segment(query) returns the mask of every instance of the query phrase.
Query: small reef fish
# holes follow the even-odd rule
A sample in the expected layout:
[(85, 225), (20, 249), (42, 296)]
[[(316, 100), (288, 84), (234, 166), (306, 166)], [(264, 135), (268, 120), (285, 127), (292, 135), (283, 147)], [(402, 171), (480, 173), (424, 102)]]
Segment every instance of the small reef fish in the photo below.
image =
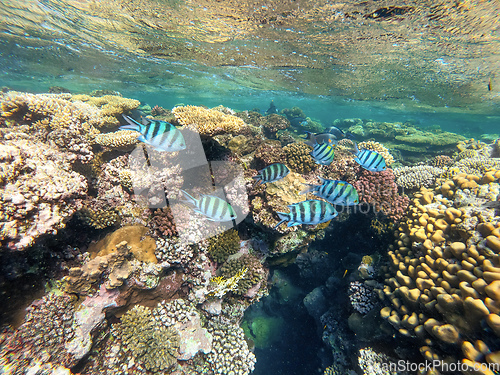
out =
[(335, 135), (328, 133), (316, 133), (316, 134), (306, 131), (305, 143), (309, 145), (314, 147), (315, 144), (329, 143), (336, 144), (337, 139)]
[(200, 198), (196, 199), (186, 192), (181, 190), (187, 200), (185, 203), (189, 203), (194, 207), (193, 210), (207, 217), (211, 221), (219, 222), (223, 222), (235, 220), (237, 216), (234, 210), (231, 205), (224, 200), (216, 196), (200, 194)]
[(275, 105), (273, 99), (270, 103), (270, 107), (266, 110), (265, 114), (267, 115), (270, 114), (274, 114), (278, 113), (278, 111)]
[(324, 178), (317, 176), (321, 181), (321, 185), (308, 184), (309, 187), (301, 192), (300, 195), (311, 192), (317, 196), (324, 199), (333, 204), (349, 206), (356, 205), (359, 203), (359, 196), (357, 190), (350, 184), (344, 181), (324, 179)]
[(369, 171), (378, 172), (382, 171), (386, 169), (386, 163), (384, 158), (378, 152), (369, 150), (364, 150), (366, 149), (359, 150), (356, 142), (354, 145), (355, 149), (354, 153), (356, 156), (355, 160), (360, 166)]
[(303, 224), (314, 225), (326, 222), (332, 219), (338, 215), (338, 213), (333, 205), (327, 202), (320, 200), (307, 200), (295, 204), (289, 205), (290, 213), (277, 212), (278, 215), (281, 221), (276, 225), (274, 229), (286, 221), (288, 221), (287, 227)]
[(259, 175), (252, 177), (258, 181), (257, 184), (273, 182), (285, 177), (289, 174), (290, 170), (282, 163), (275, 163), (266, 167), (259, 171), (258, 170)]
[(186, 148), (186, 144), (182, 133), (173, 125), (168, 122), (144, 118), (146, 124), (142, 124), (130, 117), (123, 115), (123, 117), (129, 124), (120, 127), (119, 130), (134, 130), (139, 132), (142, 134), (138, 138), (138, 140), (153, 147), (156, 151), (168, 152), (179, 151)]
[(291, 125), (294, 127), (303, 126), (307, 125), (307, 119), (303, 117), (295, 117), (289, 120)]
[(334, 158), (334, 150), (332, 146), (326, 143), (324, 143), (318, 144), (318, 143), (314, 145), (313, 151), (309, 154), (315, 159), (316, 163), (316, 164), (327, 165), (331, 164)]

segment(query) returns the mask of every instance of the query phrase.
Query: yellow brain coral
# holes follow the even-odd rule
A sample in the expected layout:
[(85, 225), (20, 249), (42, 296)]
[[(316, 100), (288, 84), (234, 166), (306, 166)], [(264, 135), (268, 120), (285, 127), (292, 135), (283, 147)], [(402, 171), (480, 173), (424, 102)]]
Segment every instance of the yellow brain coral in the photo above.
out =
[(187, 106), (179, 106), (172, 109), (172, 112), (175, 116), (179, 124), (195, 130), (204, 135), (211, 136), (228, 133), (235, 134), (242, 132), (247, 126), (241, 118), (220, 112), (220, 111), (212, 109), (207, 109), (202, 107), (189, 105)]

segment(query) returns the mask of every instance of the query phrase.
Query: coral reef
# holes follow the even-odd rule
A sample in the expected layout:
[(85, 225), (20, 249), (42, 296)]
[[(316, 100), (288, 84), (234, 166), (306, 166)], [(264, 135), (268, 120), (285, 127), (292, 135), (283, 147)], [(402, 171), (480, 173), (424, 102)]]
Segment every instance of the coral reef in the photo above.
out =
[(130, 353), (135, 359), (138, 362), (146, 368), (154, 373), (161, 371), (169, 371), (176, 362), (177, 352), (179, 345), (179, 336), (177, 332), (159, 323), (153, 316), (149, 308), (137, 305), (122, 316), (119, 328), (123, 350)]
[(87, 184), (85, 178), (79, 174), (71, 170), (71, 162), (75, 160), (76, 156), (58, 150), (45, 144), (24, 140), (6, 140), (0, 146), (0, 170), (2, 170), (2, 183), (0, 187), (1, 195), (0, 202), (2, 214), (1, 242), (12, 249), (22, 250), (33, 244), (36, 239), (44, 234), (55, 234), (60, 229), (64, 227), (66, 222), (81, 204), (81, 199), (87, 195)]
[(52, 293), (47, 295), (31, 304), (27, 309), (27, 314), (23, 324), (14, 332), (6, 337), (0, 348), (0, 357), (6, 362), (12, 373), (24, 373), (24, 369), (34, 366), (38, 362), (53, 362), (68, 367), (73, 367), (79, 361), (67, 350), (67, 345), (74, 337), (76, 333), (73, 323), (74, 307), (70, 301), (70, 297), (57, 295)]
[(282, 148), (286, 156), (286, 164), (291, 170), (300, 174), (307, 174), (315, 171), (318, 167), (314, 160), (310, 155), (312, 147), (302, 142), (294, 142)]
[(228, 323), (219, 322), (212, 320), (207, 328), (213, 337), (213, 350), (207, 356), (207, 362), (208, 366), (214, 373), (227, 374), (235, 374), (248, 375), (254, 370), (256, 359), (254, 354), (249, 351), (247, 342), (245, 341), (243, 329), (236, 325)]
[[(461, 174), (442, 182), (433, 189), (422, 188), (413, 200), (406, 215), (397, 229), (395, 243), (390, 248), (389, 254), (391, 261), (382, 294), (388, 298), (390, 305), (381, 310), (381, 314), (400, 334), (418, 338), (422, 344), (420, 351), (425, 359), (430, 361), (452, 355), (471, 367), (477, 362), (499, 363), (494, 356), (484, 355), (500, 349), (497, 343), (500, 334), (497, 315), (500, 310), (500, 296), (498, 292), (500, 239), (500, 220), (497, 210), (488, 206), (488, 202), (498, 200), (500, 189), (500, 170), (492, 170), (481, 176)], [(488, 326), (491, 331), (485, 331), (483, 326)], [(444, 354), (442, 348), (448, 349)]]
[(258, 300), (262, 295), (266, 294), (266, 285), (267, 273), (258, 259), (254, 255), (246, 254), (239, 257), (230, 259), (220, 267), (220, 274), (225, 278), (230, 278), (235, 276), (243, 269), (247, 270), (240, 280), (238, 281), (236, 289), (231, 290), (234, 294), (251, 298), (257, 297)]
[(139, 132), (130, 130), (120, 130), (115, 132), (109, 133), (99, 134), (94, 137), (94, 142), (99, 145), (104, 147), (113, 148), (125, 148), (134, 145), (138, 143), (137, 139), (140, 134)]
[(267, 166), (277, 162), (286, 163), (287, 158), (285, 153), (279, 141), (270, 140), (262, 143), (256, 150), (255, 155), (255, 159), (258, 164), (256, 169), (260, 170), (261, 169)]
[(290, 126), (290, 122), (284, 117), (277, 114), (272, 114), (265, 116), (262, 120), (262, 126), (264, 131), (264, 135), (268, 138), (276, 138), (276, 133), (280, 130), (284, 130)]
[(230, 229), (212, 238), (208, 239), (208, 253), (209, 257), (218, 263), (224, 262), (230, 255), (235, 254), (239, 250), (240, 240), (238, 233), (235, 229)]
[[(353, 119), (349, 125), (348, 131), (355, 135), (359, 139), (373, 139), (384, 144), (389, 149), (395, 149), (405, 153), (416, 153), (441, 154), (446, 150), (452, 151), (456, 144), (466, 139), (464, 137), (455, 133), (446, 132), (438, 129), (434, 131), (428, 131), (424, 128), (420, 129), (414, 126), (410, 126), (399, 122), (392, 123), (386, 122), (377, 122), (369, 120)], [(344, 126), (350, 122), (343, 120), (333, 123), (337, 126), (339, 125)]]
[(417, 190), (423, 187), (429, 187), (433, 185), (437, 177), (441, 176), (443, 174), (444, 170), (440, 168), (430, 166), (420, 165), (414, 166), (397, 168), (393, 169), (394, 176), (396, 177), (396, 184), (399, 186), (409, 190)]
[(235, 135), (244, 132), (247, 126), (242, 119), (235, 116), (224, 113), (214, 109), (208, 109), (197, 106), (187, 105), (189, 106), (182, 106), (174, 107), (172, 111), (180, 125), (193, 129), (205, 136), (211, 136), (228, 133)]
[(354, 281), (349, 284), (348, 295), (352, 306), (354, 310), (364, 315), (370, 312), (375, 306), (375, 295), (373, 291), (373, 288), (366, 284), (358, 281)]
[(408, 197), (403, 195), (399, 195), (393, 171), (389, 169), (379, 172), (372, 172), (365, 170), (361, 170), (358, 179), (352, 183), (360, 195), (360, 201), (368, 203), (373, 205), (377, 211), (381, 211), (394, 220), (399, 220), (403, 215), (409, 201)]

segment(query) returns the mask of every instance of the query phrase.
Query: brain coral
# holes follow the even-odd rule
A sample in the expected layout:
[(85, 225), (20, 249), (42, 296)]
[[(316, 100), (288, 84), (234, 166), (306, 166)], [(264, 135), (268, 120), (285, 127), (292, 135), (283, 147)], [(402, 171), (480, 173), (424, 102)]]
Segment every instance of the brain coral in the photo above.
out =
[(172, 109), (172, 112), (175, 116), (179, 124), (195, 130), (202, 135), (211, 136), (228, 133), (233, 134), (241, 133), (247, 126), (241, 118), (232, 115), (226, 114), (214, 109), (207, 109), (202, 107), (189, 105), (187, 106), (179, 106)]
[[(452, 362), (458, 359), (471, 368), (478, 362), (499, 363), (496, 353), (499, 349), (500, 323), (500, 220), (497, 209), (487, 204), (499, 200), (500, 188), (500, 170), (493, 170), (480, 177), (462, 174), (440, 184), (433, 189), (423, 189), (416, 195), (395, 234), (396, 240), (389, 252), (391, 263), (383, 292), (391, 304), (380, 311), (382, 316), (403, 335), (415, 337), (421, 342), (421, 352), (426, 360), (441, 359), (453, 355)], [(447, 348), (446, 353), (441, 352), (443, 346)]]

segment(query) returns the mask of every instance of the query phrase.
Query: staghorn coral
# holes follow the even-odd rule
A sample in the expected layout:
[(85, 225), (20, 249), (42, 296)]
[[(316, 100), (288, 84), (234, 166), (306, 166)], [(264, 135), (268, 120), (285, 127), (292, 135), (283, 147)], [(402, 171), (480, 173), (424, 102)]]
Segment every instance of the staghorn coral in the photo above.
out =
[[(481, 176), (460, 174), (449, 180), (444, 180), (433, 189), (422, 189), (415, 197), (395, 233), (396, 239), (389, 252), (391, 265), (387, 273), (383, 293), (391, 303), (381, 310), (381, 316), (403, 335), (417, 338), (421, 343), (420, 353), (427, 360), (441, 360), (445, 356), (452, 361), (460, 360), (469, 367), (483, 363), (498, 363), (497, 357), (487, 354), (498, 350), (500, 299), (500, 267), (498, 254), (500, 250), (500, 218), (495, 208), (489, 208), (487, 203), (498, 200), (500, 192), (500, 170), (492, 170)], [(491, 328), (489, 332), (484, 329), (484, 324)], [(446, 352), (441, 352), (441, 347), (447, 347)]]
[(378, 152), (383, 157), (385, 161), (388, 166), (392, 164), (393, 164), (394, 160), (393, 156), (391, 155), (389, 151), (385, 146), (378, 142), (374, 141), (365, 141), (359, 143), (358, 146), (359, 149), (364, 149)]
[(213, 296), (217, 298), (223, 298), (227, 293), (232, 292), (237, 292), (239, 288), (239, 284), (246, 275), (248, 271), (248, 268), (244, 267), (239, 269), (231, 276), (227, 278), (223, 276), (213, 277), (210, 280), (212, 287), (208, 293), (208, 295)]
[(189, 105), (187, 106), (179, 106), (172, 109), (172, 112), (175, 116), (179, 124), (195, 130), (202, 135), (209, 136), (213, 136), (219, 134), (224, 134), (229, 133), (234, 135), (245, 131), (247, 126), (242, 119), (232, 115), (229, 115), (214, 109), (207, 109), (202, 107)]
[(396, 184), (399, 186), (409, 190), (419, 189), (422, 187), (428, 187), (433, 185), (437, 177), (441, 176), (443, 174), (444, 170), (440, 168), (430, 166), (420, 165), (416, 165), (418, 166), (395, 168), (393, 171), (394, 175), (396, 178)]
[(211, 259), (212, 259), (218, 263), (224, 262), (230, 255), (235, 254), (239, 250), (240, 240), (238, 233), (235, 229), (231, 229), (208, 239), (208, 250), (207, 252)]
[(94, 141), (97, 144), (104, 147), (113, 148), (126, 148), (134, 145), (138, 143), (137, 139), (140, 134), (139, 132), (130, 130), (120, 130), (115, 132), (109, 133), (99, 134), (95, 136)]
[(409, 201), (408, 197), (400, 194), (399, 196), (394, 174), (389, 168), (387, 170), (379, 172), (372, 172), (365, 170), (361, 170), (359, 177), (353, 184), (360, 196), (360, 201), (368, 203), (374, 206), (375, 210), (381, 211), (390, 218), (394, 220), (399, 220), (404, 213)]
[(137, 305), (122, 316), (119, 327), (121, 340), (121, 349), (126, 352), (130, 352), (137, 362), (144, 366), (148, 370), (157, 373), (166, 371), (169, 372), (176, 363), (177, 351), (179, 344), (179, 336), (177, 332), (161, 324), (153, 317), (150, 308)]
[(33, 244), (36, 239), (46, 233), (56, 233), (60, 229), (64, 227), (66, 222), (78, 208), (87, 192), (87, 185), (83, 176), (71, 170), (70, 165), (76, 159), (75, 155), (62, 152), (45, 144), (28, 140), (7, 140), (0, 145), (1, 154), (5, 155), (0, 163), (0, 170), (4, 171), (3, 183), (0, 187), (1, 222), (3, 226), (0, 230), (3, 244), (14, 249), (21, 250)]
[(282, 148), (286, 156), (286, 164), (291, 170), (300, 174), (307, 174), (316, 170), (318, 166), (310, 155), (312, 147), (302, 142), (294, 142)]

